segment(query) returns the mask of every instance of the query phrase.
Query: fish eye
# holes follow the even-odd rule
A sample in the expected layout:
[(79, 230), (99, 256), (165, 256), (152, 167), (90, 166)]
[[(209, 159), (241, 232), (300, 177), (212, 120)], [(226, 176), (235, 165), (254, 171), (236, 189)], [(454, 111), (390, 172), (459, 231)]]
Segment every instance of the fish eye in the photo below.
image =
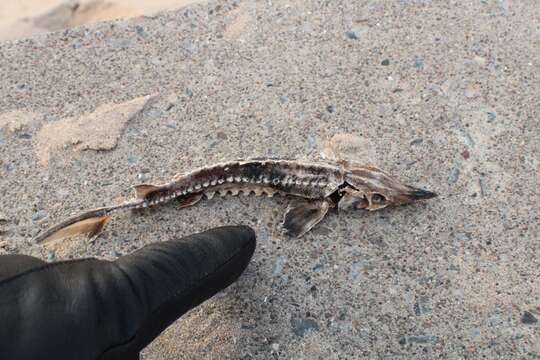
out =
[(384, 196), (380, 194), (376, 193), (374, 193), (371, 198), (372, 202), (378, 204), (384, 203), (386, 200)]

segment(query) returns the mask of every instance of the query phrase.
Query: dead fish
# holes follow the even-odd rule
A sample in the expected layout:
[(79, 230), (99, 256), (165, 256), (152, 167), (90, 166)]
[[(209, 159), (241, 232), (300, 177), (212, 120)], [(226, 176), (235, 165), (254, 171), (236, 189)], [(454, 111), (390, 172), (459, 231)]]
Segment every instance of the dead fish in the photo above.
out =
[(99, 234), (107, 221), (113, 213), (123, 210), (151, 207), (176, 199), (180, 200), (179, 207), (192, 206), (205, 197), (210, 199), (217, 194), (224, 196), (228, 194), (236, 195), (240, 193), (272, 196), (277, 194), (293, 197), (294, 201), (287, 207), (282, 225), (286, 233), (295, 237), (300, 237), (322, 220), (330, 208), (336, 208), (340, 211), (361, 209), (372, 211), (435, 197), (435, 193), (404, 184), (394, 177), (373, 166), (361, 166), (344, 161), (323, 163), (315, 163), (292, 160), (270, 159), (251, 159), (234, 161), (203, 167), (187, 173), (176, 175), (170, 182), (163, 184), (142, 184), (134, 186), (136, 198), (126, 203), (90, 210), (70, 218), (50, 228), (33, 239), (37, 242), (50, 241), (74, 235), (82, 234), (93, 237)]

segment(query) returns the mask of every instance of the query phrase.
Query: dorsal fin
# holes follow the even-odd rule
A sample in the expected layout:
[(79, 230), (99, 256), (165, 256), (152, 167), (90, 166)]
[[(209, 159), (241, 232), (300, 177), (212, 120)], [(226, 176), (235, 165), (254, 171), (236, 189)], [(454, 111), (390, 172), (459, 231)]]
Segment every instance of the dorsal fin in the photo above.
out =
[(135, 191), (137, 199), (145, 199), (148, 194), (152, 192), (160, 189), (160, 187), (155, 185), (147, 184), (138, 184), (140, 185), (136, 185), (133, 187)]

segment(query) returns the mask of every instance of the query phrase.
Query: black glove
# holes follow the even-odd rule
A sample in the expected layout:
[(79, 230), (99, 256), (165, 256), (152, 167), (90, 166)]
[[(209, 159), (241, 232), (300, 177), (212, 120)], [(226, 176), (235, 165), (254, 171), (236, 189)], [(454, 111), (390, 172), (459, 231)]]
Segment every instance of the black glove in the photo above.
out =
[(0, 358), (4, 360), (43, 359), (138, 359), (140, 351), (180, 316), (234, 282), (244, 270), (251, 259), (256, 244), (254, 231), (247, 226), (218, 228), (182, 239), (149, 245), (130, 255), (122, 257), (113, 262), (94, 259), (84, 259), (53, 263), (47, 263), (32, 257), (21, 255), (10, 255), (0, 256)]

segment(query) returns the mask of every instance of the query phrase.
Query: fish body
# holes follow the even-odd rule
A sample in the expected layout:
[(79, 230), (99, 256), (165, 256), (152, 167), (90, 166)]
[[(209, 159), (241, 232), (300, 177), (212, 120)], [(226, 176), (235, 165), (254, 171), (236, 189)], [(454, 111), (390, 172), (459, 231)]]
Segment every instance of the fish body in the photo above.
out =
[(138, 198), (144, 201), (143, 205), (151, 206), (177, 198), (188, 197), (197, 194), (203, 194), (210, 199), (217, 193), (223, 196), (229, 194), (237, 195), (239, 192), (252, 193), (259, 195), (265, 194), (271, 196), (275, 194), (288, 195), (308, 199), (323, 199), (335, 192), (344, 183), (345, 170), (338, 165), (311, 163), (287, 160), (248, 160), (244, 161), (234, 161), (201, 168), (185, 174), (176, 175), (171, 182), (160, 185), (141, 184), (134, 187)]
[(177, 199), (180, 207), (192, 206), (204, 197), (211, 198), (217, 194), (224, 196), (228, 194), (236, 195), (240, 193), (271, 196), (278, 194), (296, 198), (286, 209), (283, 225), (286, 232), (293, 236), (301, 236), (322, 220), (330, 208), (337, 207), (341, 210), (357, 209), (376, 210), (392, 205), (399, 205), (437, 196), (434, 193), (406, 185), (377, 168), (369, 166), (360, 166), (344, 162), (321, 163), (276, 159), (251, 159), (234, 161), (212, 165), (174, 176), (170, 182), (162, 184), (142, 184), (134, 186), (136, 198), (125, 203), (91, 210), (67, 219), (38, 235), (34, 240), (39, 242), (61, 238), (82, 233), (92, 236), (99, 234), (109, 217), (116, 211), (151, 207)]

